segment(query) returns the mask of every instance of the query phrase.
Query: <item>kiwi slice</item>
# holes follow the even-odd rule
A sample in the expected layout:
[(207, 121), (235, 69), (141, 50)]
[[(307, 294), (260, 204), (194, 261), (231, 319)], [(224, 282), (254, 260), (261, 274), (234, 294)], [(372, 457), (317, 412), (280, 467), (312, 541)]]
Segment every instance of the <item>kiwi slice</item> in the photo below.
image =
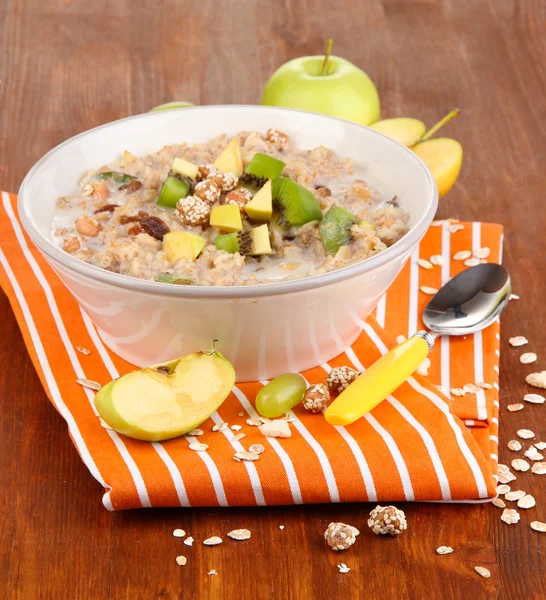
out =
[(273, 157), (262, 153), (256, 153), (247, 166), (239, 179), (242, 184), (255, 188), (263, 187), (268, 179), (273, 179), (281, 174), (286, 166), (284, 162)]
[(321, 222), (319, 228), (322, 242), (326, 253), (330, 255), (335, 255), (341, 247), (349, 244), (351, 240), (351, 233), (350, 228), (359, 221), (356, 216), (347, 210), (337, 205), (333, 205), (328, 211)]
[(110, 171), (106, 172), (102, 172), (96, 174), (97, 179), (102, 180), (110, 180), (120, 185), (129, 183), (131, 181), (136, 179), (136, 177), (121, 172)]
[(190, 285), (194, 282), (192, 279), (179, 274), (174, 273), (170, 274), (166, 273), (167, 274), (161, 274), (156, 277), (155, 281), (158, 282), (171, 284), (184, 285)]
[(191, 180), (188, 178), (170, 171), (162, 187), (157, 200), (157, 205), (170, 208), (176, 208), (179, 199), (187, 196), (191, 188)]
[(238, 252), (243, 255), (247, 255), (251, 252), (252, 240), (251, 232), (247, 230), (234, 232), (217, 236), (214, 243), (217, 248), (233, 254)]
[(292, 226), (301, 226), (308, 222), (322, 219), (322, 213), (319, 202), (311, 192), (301, 185), (286, 177), (276, 177), (272, 182), (272, 190), (273, 204), (279, 211), (279, 222), (283, 223), (287, 223)]

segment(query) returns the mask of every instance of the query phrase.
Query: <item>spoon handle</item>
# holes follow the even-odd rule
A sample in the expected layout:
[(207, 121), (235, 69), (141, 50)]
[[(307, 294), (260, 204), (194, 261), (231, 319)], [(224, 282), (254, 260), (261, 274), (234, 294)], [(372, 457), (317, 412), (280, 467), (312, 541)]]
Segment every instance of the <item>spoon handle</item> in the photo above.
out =
[(434, 335), (427, 332), (421, 331), (409, 339), (391, 350), (372, 365), (341, 393), (325, 412), (325, 419), (333, 425), (344, 426), (352, 423), (373, 409), (410, 377), (429, 353), (434, 343)]

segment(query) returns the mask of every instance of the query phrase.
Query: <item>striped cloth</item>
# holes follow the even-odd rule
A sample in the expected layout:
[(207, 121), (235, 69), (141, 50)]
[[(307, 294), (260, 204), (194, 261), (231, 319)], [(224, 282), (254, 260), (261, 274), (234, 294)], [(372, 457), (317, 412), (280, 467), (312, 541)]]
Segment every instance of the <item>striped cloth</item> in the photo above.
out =
[[(0, 283), (9, 298), (31, 357), (49, 398), (66, 422), (72, 439), (84, 463), (105, 489), (103, 504), (110, 510), (159, 506), (223, 506), (364, 501), (410, 501), (483, 502), (495, 496), (498, 431), (498, 385), (499, 323), (467, 338), (443, 338), (432, 354), (429, 377), (414, 376), (375, 410), (347, 428), (329, 426), (321, 415), (312, 415), (297, 406), (289, 439), (266, 438), (244, 421), (257, 415), (252, 402), (263, 383), (239, 384), (219, 410), (202, 426), (205, 434), (197, 439), (210, 445), (207, 453), (188, 450), (188, 437), (161, 443), (136, 442), (102, 426), (93, 405), (93, 392), (76, 384), (77, 377), (104, 383), (134, 368), (107, 350), (91, 322), (22, 231), (16, 213), (16, 197), (3, 193), (0, 211)], [(346, 365), (362, 370), (395, 344), (397, 335), (409, 336), (422, 327), (420, 315), (430, 297), (419, 290), (421, 286), (437, 287), (466, 266), (450, 258), (458, 251), (489, 247), (491, 263), (501, 261), (502, 228), (493, 224), (468, 223), (454, 233), (447, 222), (431, 228), (374, 313), (366, 322), (358, 320), (363, 332), (353, 346), (331, 361), (303, 374), (310, 383), (323, 382), (331, 367)], [(492, 388), (451, 399), (440, 391), (476, 382), (488, 382)], [(257, 462), (235, 462), (233, 453), (247, 448), (253, 443), (262, 443), (266, 449)], [(236, 441), (232, 429), (212, 433), (212, 425), (223, 422), (243, 426), (244, 439)], [(430, 270), (419, 267), (417, 260), (441, 253), (445, 263)], [(92, 350), (89, 356), (77, 352), (76, 345)]]

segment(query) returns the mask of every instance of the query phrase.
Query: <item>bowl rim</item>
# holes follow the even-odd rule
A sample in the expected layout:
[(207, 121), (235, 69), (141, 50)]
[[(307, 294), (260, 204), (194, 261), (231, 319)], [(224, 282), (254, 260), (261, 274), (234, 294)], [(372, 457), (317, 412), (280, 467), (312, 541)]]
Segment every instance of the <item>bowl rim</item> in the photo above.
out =
[(346, 127), (357, 129), (365, 129), (370, 133), (404, 149), (408, 156), (423, 172), (430, 186), (431, 191), (425, 212), (404, 237), (380, 253), (364, 260), (330, 272), (288, 281), (241, 286), (196, 286), (188, 285), (180, 286), (137, 278), (109, 271), (83, 261), (65, 252), (58, 247), (39, 230), (25, 210), (25, 202), (27, 187), (37, 170), (57, 152), (65, 146), (96, 131), (108, 128), (123, 122), (160, 118), (168, 111), (148, 112), (123, 118), (103, 124), (75, 135), (51, 149), (36, 162), (23, 179), (18, 194), (18, 214), (25, 230), (35, 245), (53, 262), (72, 272), (112, 286), (154, 295), (187, 298), (214, 298), (218, 299), (249, 298), (298, 292), (330, 285), (364, 274), (393, 260), (406, 252), (421, 239), (432, 221), (438, 207), (438, 190), (431, 173), (422, 160), (407, 147), (387, 136), (368, 127), (340, 118), (298, 109), (257, 105), (233, 104), (229, 105), (207, 105), (188, 107), (178, 110), (206, 112), (210, 111), (251, 110), (304, 113), (318, 118), (339, 121)]

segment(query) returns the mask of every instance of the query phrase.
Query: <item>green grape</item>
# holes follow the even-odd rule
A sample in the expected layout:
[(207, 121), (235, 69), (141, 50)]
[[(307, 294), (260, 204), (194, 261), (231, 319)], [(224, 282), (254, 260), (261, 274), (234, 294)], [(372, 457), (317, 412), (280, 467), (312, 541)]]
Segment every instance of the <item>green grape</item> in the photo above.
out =
[(294, 373), (289, 373), (275, 378), (260, 390), (256, 397), (256, 409), (262, 416), (270, 418), (276, 418), (283, 415), (294, 407), (301, 401), (306, 390), (306, 382), (302, 376)]

